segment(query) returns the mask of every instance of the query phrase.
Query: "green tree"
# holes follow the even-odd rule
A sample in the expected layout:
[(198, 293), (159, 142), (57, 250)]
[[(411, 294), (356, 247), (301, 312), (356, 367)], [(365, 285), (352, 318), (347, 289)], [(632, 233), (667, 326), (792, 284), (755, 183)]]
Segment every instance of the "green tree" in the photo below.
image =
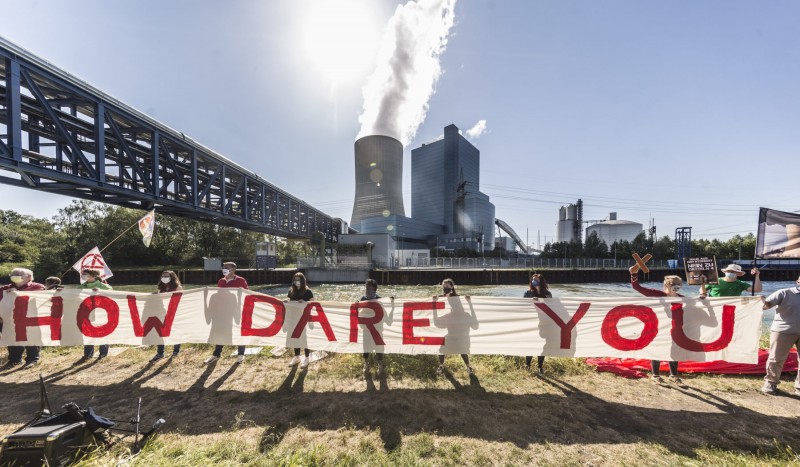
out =
[(596, 231), (592, 231), (587, 237), (583, 249), (583, 256), (590, 258), (604, 258), (608, 256), (608, 246), (605, 241), (600, 239)]
[(640, 232), (633, 240), (630, 244), (631, 253), (636, 252), (642, 256), (651, 251), (652, 251), (652, 242), (648, 238), (645, 232)]
[(657, 240), (653, 243), (652, 252), (654, 259), (661, 260), (667, 259), (671, 259), (675, 257), (674, 250), (674, 242), (668, 236), (664, 236)]

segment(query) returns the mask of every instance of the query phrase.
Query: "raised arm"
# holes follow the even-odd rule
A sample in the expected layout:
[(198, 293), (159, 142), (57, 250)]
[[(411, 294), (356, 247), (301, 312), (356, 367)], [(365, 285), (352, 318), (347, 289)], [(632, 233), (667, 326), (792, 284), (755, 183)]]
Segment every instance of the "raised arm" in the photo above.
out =
[(760, 293), (762, 290), (762, 284), (760, 278), (760, 272), (758, 268), (754, 268), (751, 270), (751, 274), (754, 275), (754, 283), (752, 287), (750, 287), (747, 291), (755, 293)]

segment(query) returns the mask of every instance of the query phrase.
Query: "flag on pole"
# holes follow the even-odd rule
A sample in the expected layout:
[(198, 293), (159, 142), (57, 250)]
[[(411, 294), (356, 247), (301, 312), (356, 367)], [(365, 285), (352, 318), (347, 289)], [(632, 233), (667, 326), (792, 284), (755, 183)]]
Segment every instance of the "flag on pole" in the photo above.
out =
[(143, 242), (146, 247), (149, 247), (153, 236), (155, 224), (155, 210), (153, 209), (138, 221), (139, 230), (143, 237)]
[(107, 265), (98, 247), (96, 246), (86, 254), (71, 267), (80, 273), (86, 269), (91, 269), (100, 272), (99, 279), (107, 279), (114, 275)]
[(756, 258), (760, 259), (777, 258), (800, 258), (800, 214), (783, 212), (760, 207), (757, 244), (756, 249)]

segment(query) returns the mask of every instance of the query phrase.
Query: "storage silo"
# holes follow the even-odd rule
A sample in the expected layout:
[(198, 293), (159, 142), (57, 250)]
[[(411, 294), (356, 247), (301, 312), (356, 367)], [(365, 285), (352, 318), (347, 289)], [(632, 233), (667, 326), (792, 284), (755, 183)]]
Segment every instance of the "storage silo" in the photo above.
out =
[(630, 242), (643, 232), (643, 224), (631, 221), (623, 220), (618, 220), (616, 211), (609, 214), (609, 219), (587, 227), (586, 232), (587, 237), (593, 232), (597, 233), (599, 239), (605, 241), (609, 246), (614, 242), (618, 240), (625, 240)]
[(403, 154), (403, 147), (399, 140), (386, 136), (378, 135), (364, 136), (357, 140), (354, 145), (355, 157), (355, 180), (356, 184), (354, 206), (350, 225), (358, 229), (362, 219), (379, 216), (400, 215), (405, 217), (402, 192)]

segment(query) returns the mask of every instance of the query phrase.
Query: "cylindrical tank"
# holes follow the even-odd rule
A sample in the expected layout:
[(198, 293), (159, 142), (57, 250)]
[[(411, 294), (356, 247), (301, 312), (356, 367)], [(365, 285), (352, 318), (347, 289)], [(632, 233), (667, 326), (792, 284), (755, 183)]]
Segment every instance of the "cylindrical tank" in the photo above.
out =
[(395, 215), (405, 216), (402, 193), (403, 151), (402, 144), (397, 140), (388, 136), (376, 135), (359, 138), (354, 144), (355, 156), (355, 197), (351, 225), (359, 225), (363, 219), (371, 217)]
[(577, 206), (574, 204), (570, 204), (567, 208), (567, 220), (573, 220), (577, 219)]
[(567, 219), (566, 214), (566, 208), (565, 206), (561, 206), (559, 210), (559, 221), (562, 221)]
[(574, 230), (575, 220), (566, 219), (568, 220), (562, 220), (557, 223), (556, 242), (570, 242), (575, 240)]

